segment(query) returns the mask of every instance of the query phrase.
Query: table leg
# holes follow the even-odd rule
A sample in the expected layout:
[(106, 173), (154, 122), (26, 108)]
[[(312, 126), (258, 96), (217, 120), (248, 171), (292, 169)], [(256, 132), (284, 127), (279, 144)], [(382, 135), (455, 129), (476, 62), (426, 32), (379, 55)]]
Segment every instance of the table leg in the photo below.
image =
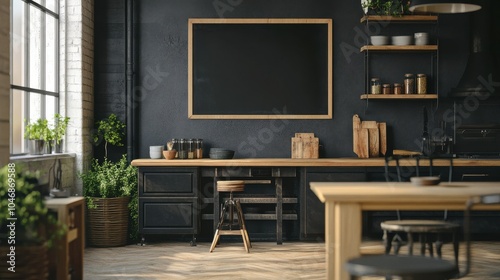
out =
[(334, 250), (335, 246), (334, 239), (334, 231), (335, 227), (334, 223), (335, 205), (333, 202), (327, 201), (325, 204), (325, 255), (326, 253), (325, 259), (327, 274), (327, 279), (334, 279)]
[(361, 230), (362, 224), (362, 218), (360, 205), (355, 203), (339, 203), (335, 205), (333, 223), (334, 221), (334, 240), (333, 275), (334, 275), (333, 279), (338, 280), (349, 280), (349, 275), (344, 268), (344, 265), (349, 259), (360, 256), (359, 248), (360, 248), (362, 234)]

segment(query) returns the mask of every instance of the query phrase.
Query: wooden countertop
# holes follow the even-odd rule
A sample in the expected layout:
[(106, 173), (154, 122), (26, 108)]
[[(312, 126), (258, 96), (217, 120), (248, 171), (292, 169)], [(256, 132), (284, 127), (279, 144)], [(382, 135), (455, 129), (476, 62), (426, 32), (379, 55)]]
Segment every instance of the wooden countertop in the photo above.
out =
[[(171, 160), (161, 159), (136, 159), (132, 161), (132, 166), (143, 167), (147, 167), (163, 166), (172, 167), (232, 167), (237, 166), (260, 167), (381, 167), (385, 166), (385, 162), (384, 158), (376, 158), (362, 159), (354, 158), (331, 158), (309, 159), (273, 158), (261, 158), (229, 159), (224, 160), (216, 159), (175, 159)], [(469, 159), (457, 158), (453, 160), (453, 166), (470, 167), (500, 167), (500, 159)], [(435, 159), (432, 166), (449, 166), (449, 159)], [(414, 166), (416, 161), (412, 159), (408, 160), (400, 160), (400, 166)], [(429, 160), (420, 160), (420, 165), (425, 166), (429, 165)], [(393, 161), (390, 165), (394, 165)]]

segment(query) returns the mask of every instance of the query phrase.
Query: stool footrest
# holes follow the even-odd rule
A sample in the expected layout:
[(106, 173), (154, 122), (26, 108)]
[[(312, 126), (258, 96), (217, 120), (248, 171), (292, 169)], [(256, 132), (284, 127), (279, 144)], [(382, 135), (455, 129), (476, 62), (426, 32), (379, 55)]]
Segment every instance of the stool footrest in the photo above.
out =
[(241, 231), (243, 230), (219, 230), (219, 235), (243, 235), (245, 234)]

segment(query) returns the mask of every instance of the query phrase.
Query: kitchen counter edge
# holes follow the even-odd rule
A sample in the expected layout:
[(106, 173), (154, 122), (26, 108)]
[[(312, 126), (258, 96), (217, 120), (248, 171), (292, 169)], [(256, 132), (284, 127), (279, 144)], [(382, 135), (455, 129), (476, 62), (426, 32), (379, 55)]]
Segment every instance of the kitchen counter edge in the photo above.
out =
[[(136, 159), (132, 161), (132, 165), (138, 167), (157, 167), (161, 166), (182, 167), (231, 167), (240, 166), (263, 167), (356, 167), (381, 167), (385, 166), (385, 158), (370, 158), (366, 159), (354, 158), (330, 158), (308, 159), (274, 158), (253, 158), (231, 159), (212, 159), (206, 158), (204, 159), (174, 159), (170, 160), (164, 159)], [(453, 166), (464, 167), (500, 167), (500, 159), (475, 159), (453, 158)], [(433, 159), (433, 166), (450, 166), (450, 159)], [(415, 166), (415, 160), (405, 160), (400, 160), (400, 165), (405, 166)], [(429, 160), (421, 159), (420, 166), (429, 166)], [(392, 161), (391, 165), (395, 165)]]

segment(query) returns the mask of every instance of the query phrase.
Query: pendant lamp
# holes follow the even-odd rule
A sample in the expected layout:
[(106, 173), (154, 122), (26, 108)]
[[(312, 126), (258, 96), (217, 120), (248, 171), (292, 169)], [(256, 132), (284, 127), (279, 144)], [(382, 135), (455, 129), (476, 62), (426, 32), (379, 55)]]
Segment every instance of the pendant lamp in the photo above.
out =
[(451, 14), (456, 13), (464, 13), (473, 12), (481, 9), (480, 5), (474, 3), (474, 1), (454, 0), (411, 0), (409, 10), (414, 13), (447, 13)]

